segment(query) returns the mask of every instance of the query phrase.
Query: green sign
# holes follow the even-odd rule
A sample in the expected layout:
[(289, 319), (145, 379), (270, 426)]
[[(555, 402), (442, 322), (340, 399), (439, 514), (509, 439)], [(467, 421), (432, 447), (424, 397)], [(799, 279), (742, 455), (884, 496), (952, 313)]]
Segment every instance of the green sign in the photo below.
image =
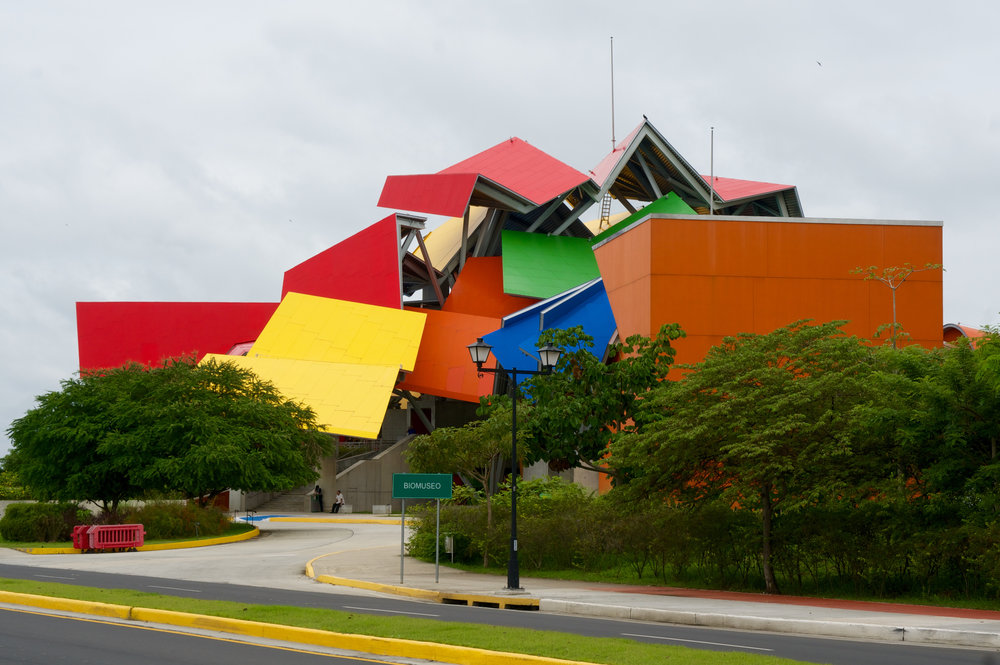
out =
[(445, 499), (452, 497), (452, 474), (415, 474), (393, 473), (393, 489), (392, 496), (399, 499), (416, 498)]

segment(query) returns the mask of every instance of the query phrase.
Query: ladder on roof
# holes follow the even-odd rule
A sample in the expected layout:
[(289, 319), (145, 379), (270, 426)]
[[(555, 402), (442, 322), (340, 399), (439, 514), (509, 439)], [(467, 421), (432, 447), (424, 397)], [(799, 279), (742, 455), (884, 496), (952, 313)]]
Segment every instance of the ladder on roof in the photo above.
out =
[(601, 205), (601, 214), (599, 226), (599, 230), (604, 230), (610, 226), (610, 214), (612, 202), (612, 197), (609, 191), (604, 196)]

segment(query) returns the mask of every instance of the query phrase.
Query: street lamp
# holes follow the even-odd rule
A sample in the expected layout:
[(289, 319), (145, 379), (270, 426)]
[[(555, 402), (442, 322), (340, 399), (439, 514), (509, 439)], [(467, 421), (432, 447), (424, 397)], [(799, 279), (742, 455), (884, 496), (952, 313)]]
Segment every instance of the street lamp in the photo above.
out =
[(522, 591), (519, 581), (518, 546), (517, 539), (517, 476), (518, 472), (517, 461), (517, 425), (516, 408), (518, 393), (518, 374), (525, 375), (549, 374), (557, 364), (562, 352), (559, 348), (549, 344), (538, 349), (542, 370), (521, 370), (514, 368), (484, 368), (483, 364), (488, 360), (492, 346), (484, 342), (482, 338), (478, 338), (476, 342), (467, 347), (480, 375), (487, 373), (508, 375), (510, 382), (510, 394), (512, 402), (511, 449), (511, 504), (510, 549), (508, 561), (508, 575), (506, 591)]

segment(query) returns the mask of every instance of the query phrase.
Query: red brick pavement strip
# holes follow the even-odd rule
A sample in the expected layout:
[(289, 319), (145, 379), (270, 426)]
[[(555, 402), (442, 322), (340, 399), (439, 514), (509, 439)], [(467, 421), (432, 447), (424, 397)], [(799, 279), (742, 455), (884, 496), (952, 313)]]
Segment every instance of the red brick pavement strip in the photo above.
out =
[(1000, 611), (907, 604), (869, 601), (858, 601), (822, 598), (706, 590), (666, 587), (609, 585), (594, 590), (696, 598), (781, 604), (918, 615), (973, 619), (1000, 620)]

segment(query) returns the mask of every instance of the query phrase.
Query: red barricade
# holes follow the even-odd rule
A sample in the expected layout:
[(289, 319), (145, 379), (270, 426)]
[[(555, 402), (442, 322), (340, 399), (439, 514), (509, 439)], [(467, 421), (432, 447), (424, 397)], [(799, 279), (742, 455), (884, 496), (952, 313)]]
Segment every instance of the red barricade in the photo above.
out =
[(133, 550), (143, 545), (145, 532), (142, 524), (125, 524), (123, 525), (97, 525), (87, 528), (85, 540), (86, 547), (79, 549), (100, 550)]
[(90, 525), (78, 525), (73, 527), (72, 538), (73, 548), (81, 550), (89, 549), (87, 533), (90, 528)]

